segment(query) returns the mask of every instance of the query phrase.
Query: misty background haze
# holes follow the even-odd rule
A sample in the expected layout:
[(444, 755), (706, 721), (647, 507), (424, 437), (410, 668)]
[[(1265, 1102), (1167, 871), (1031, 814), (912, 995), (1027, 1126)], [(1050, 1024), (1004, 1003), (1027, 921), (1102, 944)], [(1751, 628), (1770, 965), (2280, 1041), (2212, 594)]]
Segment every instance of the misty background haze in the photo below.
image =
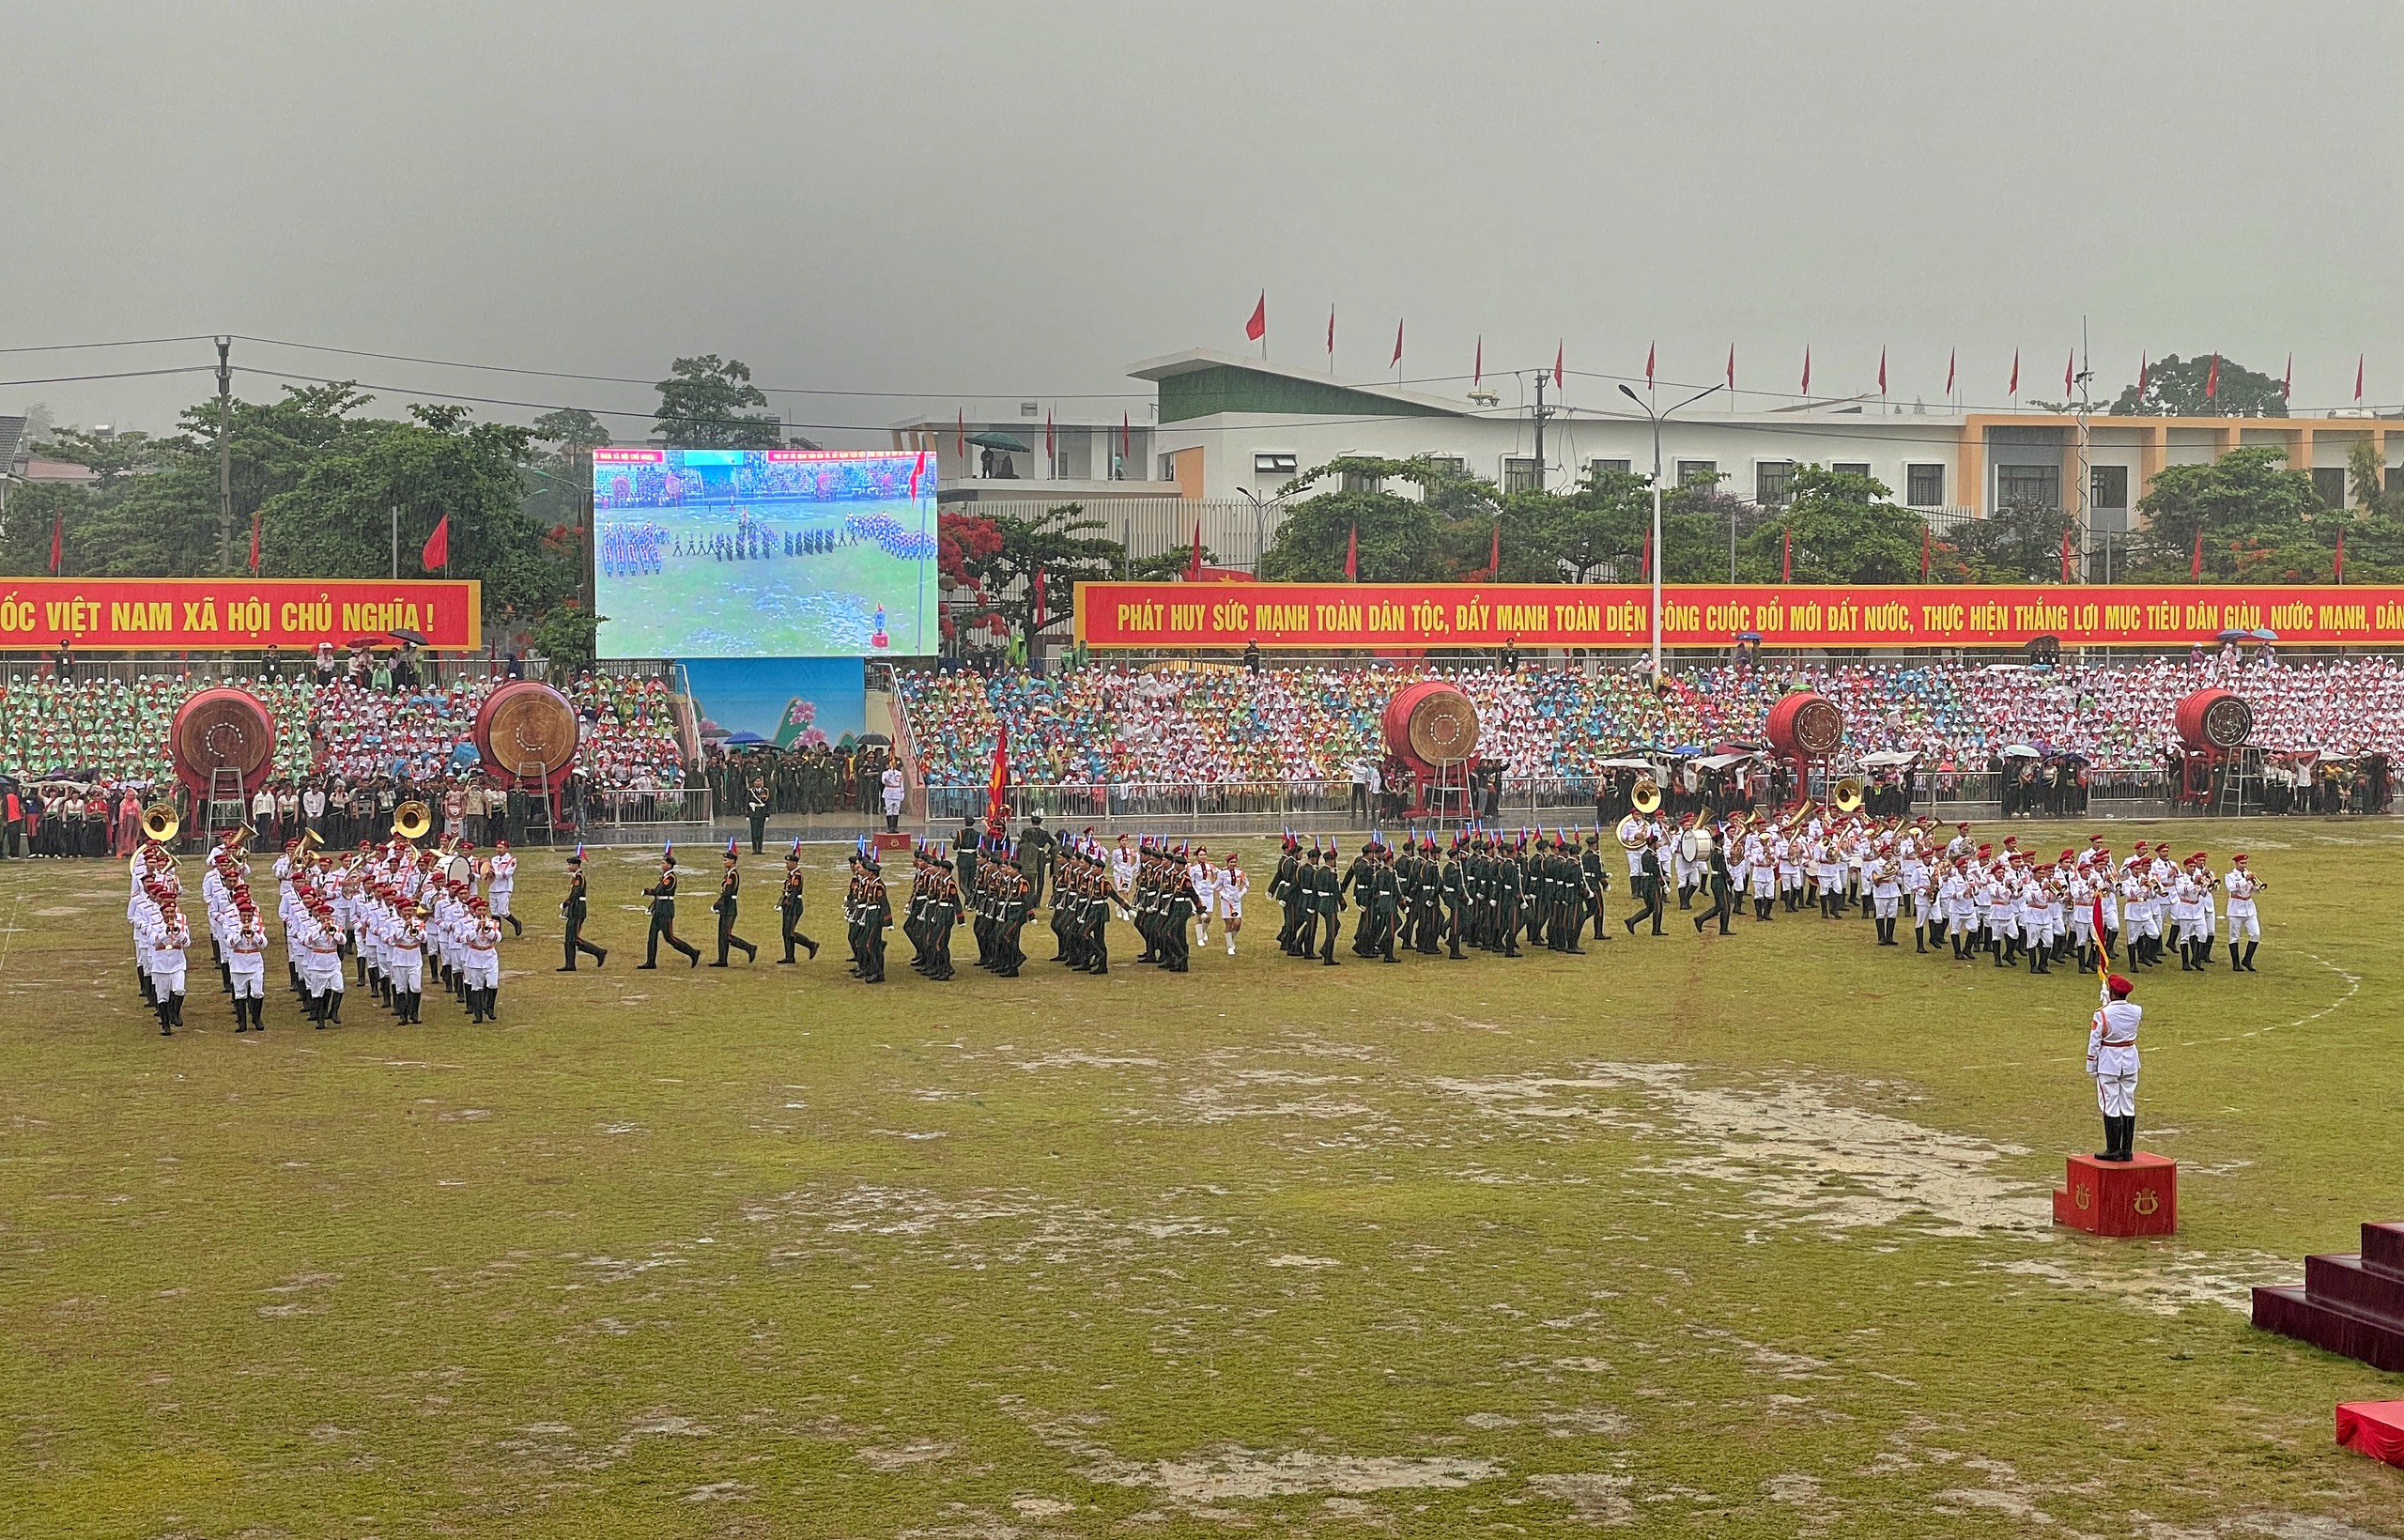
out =
[[(1195, 345), (1241, 351), (1243, 319), (1265, 290), (1272, 360), (1320, 367), (1331, 302), (1341, 373), (1384, 377), (1397, 317), (1409, 323), (1403, 379), (1466, 377), (1480, 336), (1488, 376), (1567, 361), (1570, 402), (1598, 408), (1657, 342), (1665, 379), (1717, 380), (1731, 344), (1747, 391), (1794, 393), (1807, 343), (1819, 395), (1871, 392), (1883, 346), (1895, 399), (1939, 399), (1954, 347), (1965, 401), (2001, 406), (2011, 352), (2023, 352), (2024, 393), (2046, 393), (2088, 316), (2101, 397), (2134, 377), (2139, 353), (2221, 351), (2275, 376), (2292, 349), (2298, 409), (2350, 405), (2356, 355), (2368, 354), (2368, 403), (2404, 403), (2402, 8), (2389, 0), (2321, 5), (1275, 5), (1148, 6), (32, 5), (0, 4), (0, 197), (8, 232), (0, 349), (213, 332), (650, 382), (684, 353), (742, 358), (795, 430), (831, 443), (874, 442), (914, 412), (1011, 413), (1024, 399), (1105, 418), (1149, 403), (1129, 363)], [(628, 439), (649, 433), (649, 385), (485, 373), (239, 342), (237, 393), (269, 400), (283, 378), (359, 378), (393, 412), (408, 399), (489, 397), (476, 414), (524, 423), (547, 407), (585, 406)], [(55, 422), (160, 430), (212, 388), (206, 340), (146, 347), (0, 352), (0, 413), (43, 402)], [(195, 373), (77, 382), (48, 377), (188, 366)]]

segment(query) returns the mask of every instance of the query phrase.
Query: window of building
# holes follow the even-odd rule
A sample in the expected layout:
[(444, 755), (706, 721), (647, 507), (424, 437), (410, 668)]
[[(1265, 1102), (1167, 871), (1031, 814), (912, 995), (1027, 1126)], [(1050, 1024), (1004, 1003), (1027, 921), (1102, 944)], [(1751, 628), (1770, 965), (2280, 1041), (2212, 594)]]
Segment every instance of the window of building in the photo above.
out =
[(1346, 471), (1342, 477), (1342, 490), (1348, 493), (1376, 493), (1382, 489), (1382, 478), (1377, 475), (1354, 471)]
[(1789, 483), (1792, 472), (1792, 461), (1757, 461), (1755, 469), (1755, 502), (1764, 507), (1782, 507), (1787, 500)]
[(1279, 452), (1256, 452), (1254, 455), (1254, 473), (1262, 476), (1292, 476), (1298, 473), (1299, 463), (1297, 454)]
[(1539, 462), (1533, 457), (1507, 456), (1502, 459), (1502, 489), (1505, 494), (1541, 490), (1544, 484)]
[(1175, 457), (1174, 454), (1163, 453), (1157, 456), (1158, 468), (1158, 480), (1164, 482), (1172, 482), (1177, 480)]
[(2316, 467), (2310, 470), (2315, 489), (2323, 505), (2330, 508), (2343, 508), (2346, 504), (2347, 470), (2341, 467)]
[(2057, 509), (2061, 507), (2059, 465), (2004, 464), (1996, 466), (1996, 496), (1998, 508), (2017, 504), (2030, 504)]
[(1867, 462), (1832, 462), (1830, 469), (1835, 473), (1867, 476), (1871, 474), (1871, 465)]
[(1676, 483), (1683, 486), (1698, 481), (1716, 485), (1720, 474), (1716, 460), (1689, 460), (1682, 459), (1675, 462)]
[(1441, 477), (1463, 477), (1467, 475), (1467, 461), (1463, 456), (1437, 454), (1427, 456), (1429, 469), (1435, 474)]
[(2123, 510), (2128, 507), (2129, 475), (2127, 467), (2099, 465), (2090, 468), (2090, 502), (2095, 508)]
[(1632, 467), (1630, 460), (1624, 458), (1594, 458), (1587, 463), (1590, 473), (1606, 473), (1626, 474), (1630, 473)]
[(1945, 467), (1940, 464), (1914, 464), (1906, 467), (1906, 501), (1908, 506), (1919, 508), (1933, 508), (1944, 506)]

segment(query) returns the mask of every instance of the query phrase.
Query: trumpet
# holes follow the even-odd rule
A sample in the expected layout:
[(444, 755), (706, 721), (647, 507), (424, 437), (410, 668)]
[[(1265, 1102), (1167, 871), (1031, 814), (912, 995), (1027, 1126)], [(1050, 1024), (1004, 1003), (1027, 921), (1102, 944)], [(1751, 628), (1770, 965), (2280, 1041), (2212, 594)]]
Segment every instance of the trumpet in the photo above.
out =
[(162, 845), (175, 841), (180, 831), (180, 818), (172, 803), (162, 799), (146, 806), (141, 817), (141, 826), (146, 839)]
[(1657, 811), (1662, 804), (1661, 791), (1657, 781), (1651, 776), (1645, 776), (1636, 782), (1631, 794), (1631, 805), (1639, 812), (1648, 814)]
[(1858, 810), (1863, 805), (1862, 785), (1857, 777), (1846, 777), (1840, 780), (1834, 789), (1834, 805), (1840, 813), (1850, 814)]
[(424, 838), (432, 829), (432, 817), (430, 809), (422, 800), (411, 800), (401, 804), (395, 808), (393, 823), (393, 833), (401, 839), (413, 842)]

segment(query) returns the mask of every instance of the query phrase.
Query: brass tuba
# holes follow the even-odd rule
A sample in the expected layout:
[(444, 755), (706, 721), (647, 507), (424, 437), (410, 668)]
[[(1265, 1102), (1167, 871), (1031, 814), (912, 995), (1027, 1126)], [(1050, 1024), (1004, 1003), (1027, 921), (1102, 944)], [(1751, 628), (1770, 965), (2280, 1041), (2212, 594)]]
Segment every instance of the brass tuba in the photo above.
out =
[(1631, 794), (1631, 805), (1639, 812), (1648, 815), (1658, 810), (1662, 804), (1662, 795), (1658, 783), (1648, 774), (1636, 782)]
[(430, 808), (421, 800), (410, 800), (401, 804), (393, 810), (393, 834), (405, 841), (415, 842), (430, 832), (433, 824)]
[(173, 804), (163, 799), (146, 806), (141, 817), (141, 826), (146, 839), (162, 845), (175, 842), (180, 831), (180, 819)]
[(1863, 805), (1862, 787), (1858, 778), (1847, 777), (1840, 780), (1833, 790), (1833, 801), (1838, 811), (1844, 814), (1850, 814), (1858, 810)]
[(1642, 850), (1647, 842), (1647, 826), (1638, 815), (1632, 812), (1621, 820), (1615, 829), (1615, 837), (1623, 848), (1631, 851)]

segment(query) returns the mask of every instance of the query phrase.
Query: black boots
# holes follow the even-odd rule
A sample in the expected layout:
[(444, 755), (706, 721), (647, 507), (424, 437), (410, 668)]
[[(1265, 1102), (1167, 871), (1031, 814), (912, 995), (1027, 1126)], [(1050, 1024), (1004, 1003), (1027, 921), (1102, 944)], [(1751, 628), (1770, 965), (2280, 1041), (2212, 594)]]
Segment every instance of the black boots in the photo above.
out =
[(2134, 1161), (2134, 1116), (2106, 1116), (2104, 1119), (2106, 1134), (2106, 1148), (2093, 1155), (2095, 1160), (2121, 1163)]
[(2258, 943), (2250, 940), (2245, 943), (2242, 962), (2235, 962), (2234, 946), (2232, 942), (2232, 958), (2233, 965), (2248, 973), (2258, 972), (2254, 964), (2254, 958)]

